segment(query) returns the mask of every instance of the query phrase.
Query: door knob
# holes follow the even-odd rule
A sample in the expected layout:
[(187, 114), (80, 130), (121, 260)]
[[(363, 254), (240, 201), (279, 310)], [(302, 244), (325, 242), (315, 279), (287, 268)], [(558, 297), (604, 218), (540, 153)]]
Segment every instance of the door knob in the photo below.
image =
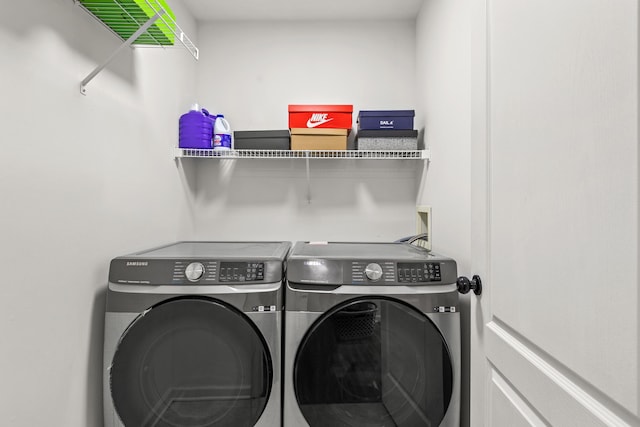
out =
[(464, 276), (459, 276), (456, 282), (458, 291), (462, 294), (467, 294), (472, 289), (476, 296), (482, 294), (482, 283), (481, 279), (479, 275), (474, 275), (471, 280)]

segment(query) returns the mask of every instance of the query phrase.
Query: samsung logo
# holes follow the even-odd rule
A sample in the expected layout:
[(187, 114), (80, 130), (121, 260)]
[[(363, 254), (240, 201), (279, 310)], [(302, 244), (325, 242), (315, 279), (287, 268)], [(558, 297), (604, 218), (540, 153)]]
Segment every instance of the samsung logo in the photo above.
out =
[(321, 266), (323, 265), (322, 261), (316, 260), (315, 260), (304, 261), (304, 265), (309, 266)]
[(137, 267), (148, 266), (148, 262), (146, 261), (127, 261), (126, 264), (127, 267)]

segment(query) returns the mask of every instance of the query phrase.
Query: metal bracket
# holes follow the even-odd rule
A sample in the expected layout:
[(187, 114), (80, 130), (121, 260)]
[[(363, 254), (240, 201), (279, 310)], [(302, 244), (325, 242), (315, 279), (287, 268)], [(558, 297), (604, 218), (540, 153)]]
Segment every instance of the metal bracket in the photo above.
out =
[(305, 153), (306, 161), (306, 169), (307, 189), (307, 201), (310, 205), (311, 203), (311, 191), (310, 174), (309, 157), (309, 153)]
[(102, 64), (97, 67), (84, 79), (82, 81), (80, 85), (80, 92), (84, 95), (86, 95), (86, 85), (101, 71), (124, 49), (128, 47), (139, 37), (165, 13), (165, 9), (161, 9), (144, 24), (109, 56)]
[[(142, 17), (134, 16), (127, 8), (127, 4), (121, 0), (105, 1), (107, 0), (100, 0), (98, 5), (102, 8), (114, 8), (109, 10), (110, 13), (127, 15), (137, 27), (135, 33), (120, 45), (106, 61), (94, 69), (80, 84), (80, 92), (86, 96), (86, 85), (119, 54), (124, 48), (129, 47), (158, 20), (162, 21), (166, 28), (171, 30), (176, 38), (191, 54), (197, 61), (199, 58), (199, 50), (157, 0), (144, 0), (149, 8), (156, 13), (141, 25), (139, 23), (143, 21)], [(117, 32), (106, 22), (101, 18), (97, 16), (79, 0), (74, 0), (74, 3), (79, 6), (100, 22), (115, 35), (122, 40), (122, 36)], [(168, 45), (163, 43), (151, 34), (147, 35), (156, 42), (155, 44), (143, 43), (145, 47), (155, 46), (164, 47)], [(144, 19), (147, 19), (146, 14)]]

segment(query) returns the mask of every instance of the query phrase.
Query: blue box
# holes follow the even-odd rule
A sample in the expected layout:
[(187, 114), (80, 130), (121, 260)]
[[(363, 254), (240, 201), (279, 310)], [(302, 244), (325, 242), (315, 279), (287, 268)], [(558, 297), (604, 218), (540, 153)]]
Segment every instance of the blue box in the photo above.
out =
[(364, 111), (359, 111), (357, 120), (358, 130), (365, 130), (394, 129), (399, 130), (412, 130), (414, 126), (414, 122), (415, 110), (366, 110)]

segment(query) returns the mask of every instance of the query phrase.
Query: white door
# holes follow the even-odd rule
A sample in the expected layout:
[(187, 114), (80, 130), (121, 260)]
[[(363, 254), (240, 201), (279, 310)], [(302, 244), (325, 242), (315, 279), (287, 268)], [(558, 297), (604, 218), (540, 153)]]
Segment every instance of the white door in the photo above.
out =
[(472, 300), (471, 393), (471, 425), (491, 427), (538, 426), (640, 426), (638, 246), (639, 227), (638, 142), (638, 0), (472, 0), (472, 235), (473, 273), (482, 276), (485, 292)]

